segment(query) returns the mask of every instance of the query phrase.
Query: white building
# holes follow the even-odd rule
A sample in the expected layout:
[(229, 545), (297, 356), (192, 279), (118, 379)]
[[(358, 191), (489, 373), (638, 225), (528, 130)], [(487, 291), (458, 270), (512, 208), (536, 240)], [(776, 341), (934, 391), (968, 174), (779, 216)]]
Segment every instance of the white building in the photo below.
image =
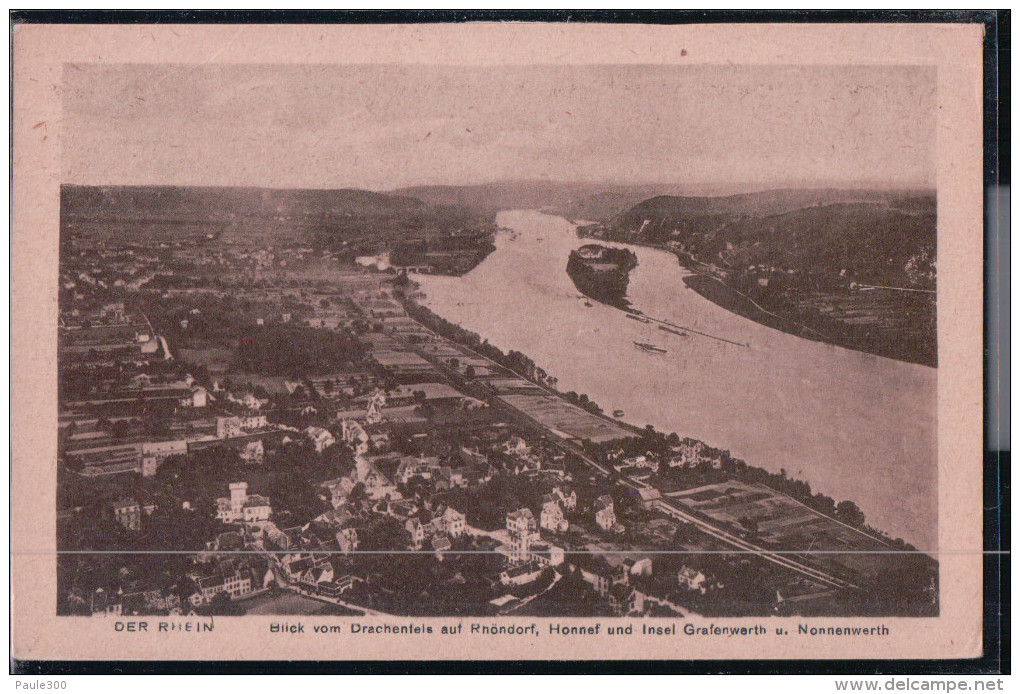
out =
[(240, 418), (240, 425), (243, 430), (250, 431), (265, 428), (268, 424), (267, 418), (265, 414), (249, 414)]
[(245, 523), (254, 524), (268, 521), (272, 514), (269, 498), (261, 495), (251, 495), (245, 501), (242, 506), (242, 517)]
[(405, 529), (409, 535), (409, 542), (412, 549), (418, 550), (422, 548), (425, 538), (425, 528), (418, 518), (412, 517), (407, 520), (405, 524)]
[(552, 494), (558, 498), (564, 510), (572, 510), (576, 509), (577, 501), (577, 495), (575, 491), (567, 487), (555, 486), (552, 491)]
[(242, 435), (241, 421), (239, 417), (216, 417), (216, 436), (221, 439), (237, 437)]
[(611, 529), (616, 523), (616, 519), (613, 500), (609, 495), (603, 495), (598, 498), (595, 503), (595, 520), (599, 527), (607, 531)]
[(353, 527), (349, 527), (341, 530), (336, 533), (336, 539), (341, 551), (345, 554), (356, 550), (359, 545), (359, 540), (357, 530)]
[(458, 537), (464, 534), (466, 530), (466, 518), (464, 514), (448, 506), (442, 516), (446, 533), (452, 537)]
[(564, 517), (562, 509), (557, 501), (549, 501), (545, 502), (540, 513), (540, 527), (551, 532), (564, 532), (568, 529), (569, 524)]
[(240, 457), (246, 464), (259, 465), (264, 462), (264, 446), (262, 440), (257, 440), (247, 443), (240, 453)]
[(531, 546), (540, 539), (535, 518), (530, 509), (523, 508), (507, 514), (506, 525), (510, 535), (510, 542), (508, 559), (513, 563), (525, 562), (531, 559)]
[(190, 395), (187, 397), (182, 399), (180, 403), (184, 407), (202, 408), (207, 406), (207, 392), (205, 388), (199, 386), (191, 389)]
[(704, 573), (685, 565), (678, 571), (678, 580), (679, 584), (691, 590), (695, 590), (704, 593), (706, 590), (705, 581), (706, 583), (706, 577)]

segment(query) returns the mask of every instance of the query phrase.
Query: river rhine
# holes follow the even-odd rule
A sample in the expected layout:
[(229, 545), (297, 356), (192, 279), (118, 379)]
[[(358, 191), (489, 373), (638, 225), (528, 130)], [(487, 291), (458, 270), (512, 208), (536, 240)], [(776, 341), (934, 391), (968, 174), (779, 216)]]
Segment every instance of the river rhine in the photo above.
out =
[[(625, 312), (597, 303), (587, 308), (565, 271), (569, 252), (584, 243), (568, 220), (534, 211), (500, 212), (498, 224), (513, 231), (498, 234), (495, 251), (463, 278), (415, 275), (426, 295), (424, 303), (441, 316), (481, 335), (498, 348), (523, 352), (558, 379), (559, 390), (586, 393), (606, 411), (623, 410), (627, 422), (699, 439), (769, 471), (784, 470), (837, 500), (855, 500), (871, 524), (926, 551), (937, 549), (936, 370), (815, 342), (774, 330), (725, 310), (685, 286), (681, 279), (688, 273), (671, 253), (631, 245), (640, 262), (632, 273), (627, 295), (633, 307), (649, 315), (749, 346), (736, 345), (697, 335), (676, 336), (626, 317)], [(663, 356), (635, 349), (633, 341), (652, 343), (669, 351)]]

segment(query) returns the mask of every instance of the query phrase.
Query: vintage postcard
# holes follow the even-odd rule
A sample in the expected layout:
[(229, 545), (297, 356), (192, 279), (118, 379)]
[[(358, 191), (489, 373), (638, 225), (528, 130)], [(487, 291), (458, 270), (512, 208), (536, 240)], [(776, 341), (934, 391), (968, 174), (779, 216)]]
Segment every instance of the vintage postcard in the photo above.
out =
[(200, 659), (237, 660), (963, 658), (982, 654), (982, 28), (981, 24), (685, 25), (677, 26), (471, 23), (455, 25), (15, 25), (13, 29), (13, 656), (22, 659)]

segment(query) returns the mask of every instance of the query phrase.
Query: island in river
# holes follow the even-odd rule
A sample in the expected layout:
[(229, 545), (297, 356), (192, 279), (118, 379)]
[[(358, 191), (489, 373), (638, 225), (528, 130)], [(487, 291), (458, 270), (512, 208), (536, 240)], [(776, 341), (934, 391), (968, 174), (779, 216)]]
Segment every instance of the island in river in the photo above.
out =
[(752, 320), (799, 337), (862, 352), (933, 367), (937, 366), (936, 273), (936, 197), (932, 191), (821, 190), (779, 190), (723, 197), (655, 196), (598, 223), (584, 225), (578, 230), (585, 238), (655, 247), (673, 253), (691, 274), (684, 284), (712, 302)]
[(588, 244), (570, 252), (566, 270), (578, 291), (590, 298), (603, 303), (620, 308), (628, 308), (626, 295), (630, 271), (636, 267), (638, 262), (636, 254), (626, 248), (615, 248), (592, 244)]

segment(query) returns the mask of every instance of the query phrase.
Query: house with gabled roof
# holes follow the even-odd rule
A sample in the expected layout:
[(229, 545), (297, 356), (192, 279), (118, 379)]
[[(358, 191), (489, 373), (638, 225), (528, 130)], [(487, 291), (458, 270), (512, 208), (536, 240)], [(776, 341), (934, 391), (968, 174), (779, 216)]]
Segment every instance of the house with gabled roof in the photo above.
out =
[(412, 549), (417, 550), (421, 549), (424, 543), (426, 534), (425, 527), (417, 517), (411, 517), (405, 523), (405, 529), (409, 536), (409, 543)]
[[(299, 558), (295, 558), (288, 562), (282, 562), (289, 581), (296, 582), (308, 571), (314, 567), (314, 559), (309, 555), (304, 555)], [(293, 557), (298, 555), (289, 555)]]
[(526, 562), (531, 558), (531, 545), (539, 540), (539, 535), (535, 518), (531, 510), (527, 508), (522, 508), (507, 514), (506, 525), (510, 538), (508, 559), (511, 563)]
[(508, 567), (500, 575), (500, 582), (504, 585), (520, 585), (534, 581), (540, 576), (544, 568), (540, 563), (534, 561)]
[(451, 507), (447, 506), (443, 511), (441, 517), (443, 521), (445, 532), (452, 537), (459, 537), (466, 532), (466, 515)]
[(334, 569), (329, 561), (323, 560), (306, 569), (299, 578), (299, 582), (312, 590), (316, 590), (320, 584), (332, 581), (334, 576)]
[(348, 495), (355, 485), (354, 481), (347, 477), (343, 477), (324, 481), (320, 484), (320, 488), (324, 490), (328, 496), (328, 500), (334, 508), (338, 508), (346, 503)]
[(597, 498), (594, 505), (595, 521), (600, 528), (606, 531), (610, 531), (616, 522), (616, 516), (612, 497), (607, 494)]
[(339, 548), (345, 555), (350, 553), (356, 551), (359, 544), (357, 529), (351, 525), (340, 530), (335, 535), (336, 541)]
[(570, 527), (563, 514), (563, 511), (558, 502), (551, 495), (547, 495), (542, 499), (543, 503), (540, 513), (540, 527), (551, 532), (559, 533), (564, 532)]
[(608, 593), (608, 597), (610, 604), (618, 615), (625, 616), (633, 612), (640, 612), (644, 609), (643, 600), (643, 595), (631, 586), (623, 583), (619, 583), (612, 586)]
[(553, 486), (552, 492), (559, 500), (564, 510), (571, 511), (577, 508), (577, 495), (575, 490), (568, 486), (562, 485)]
[(353, 583), (354, 579), (350, 574), (335, 576), (333, 580), (321, 582), (316, 587), (317, 592), (325, 597), (338, 598), (353, 587)]
[(92, 596), (91, 609), (91, 614), (95, 615), (97, 614), (115, 616), (121, 615), (122, 611), (122, 591), (113, 592), (111, 591), (105, 591), (101, 586), (94, 591)]
[(245, 523), (258, 523), (268, 521), (272, 513), (269, 497), (258, 495), (249, 495), (243, 504), (242, 509), (243, 519)]
[(320, 427), (309, 426), (303, 431), (311, 441), (316, 451), (320, 453), (335, 443), (335, 438), (329, 431)]
[(141, 508), (138, 502), (132, 498), (125, 498), (110, 502), (108, 506), (115, 521), (127, 529), (136, 531), (140, 529), (141, 525)]
[(706, 592), (706, 577), (704, 573), (690, 566), (683, 565), (678, 572), (678, 583), (689, 590), (697, 591), (703, 594)]

